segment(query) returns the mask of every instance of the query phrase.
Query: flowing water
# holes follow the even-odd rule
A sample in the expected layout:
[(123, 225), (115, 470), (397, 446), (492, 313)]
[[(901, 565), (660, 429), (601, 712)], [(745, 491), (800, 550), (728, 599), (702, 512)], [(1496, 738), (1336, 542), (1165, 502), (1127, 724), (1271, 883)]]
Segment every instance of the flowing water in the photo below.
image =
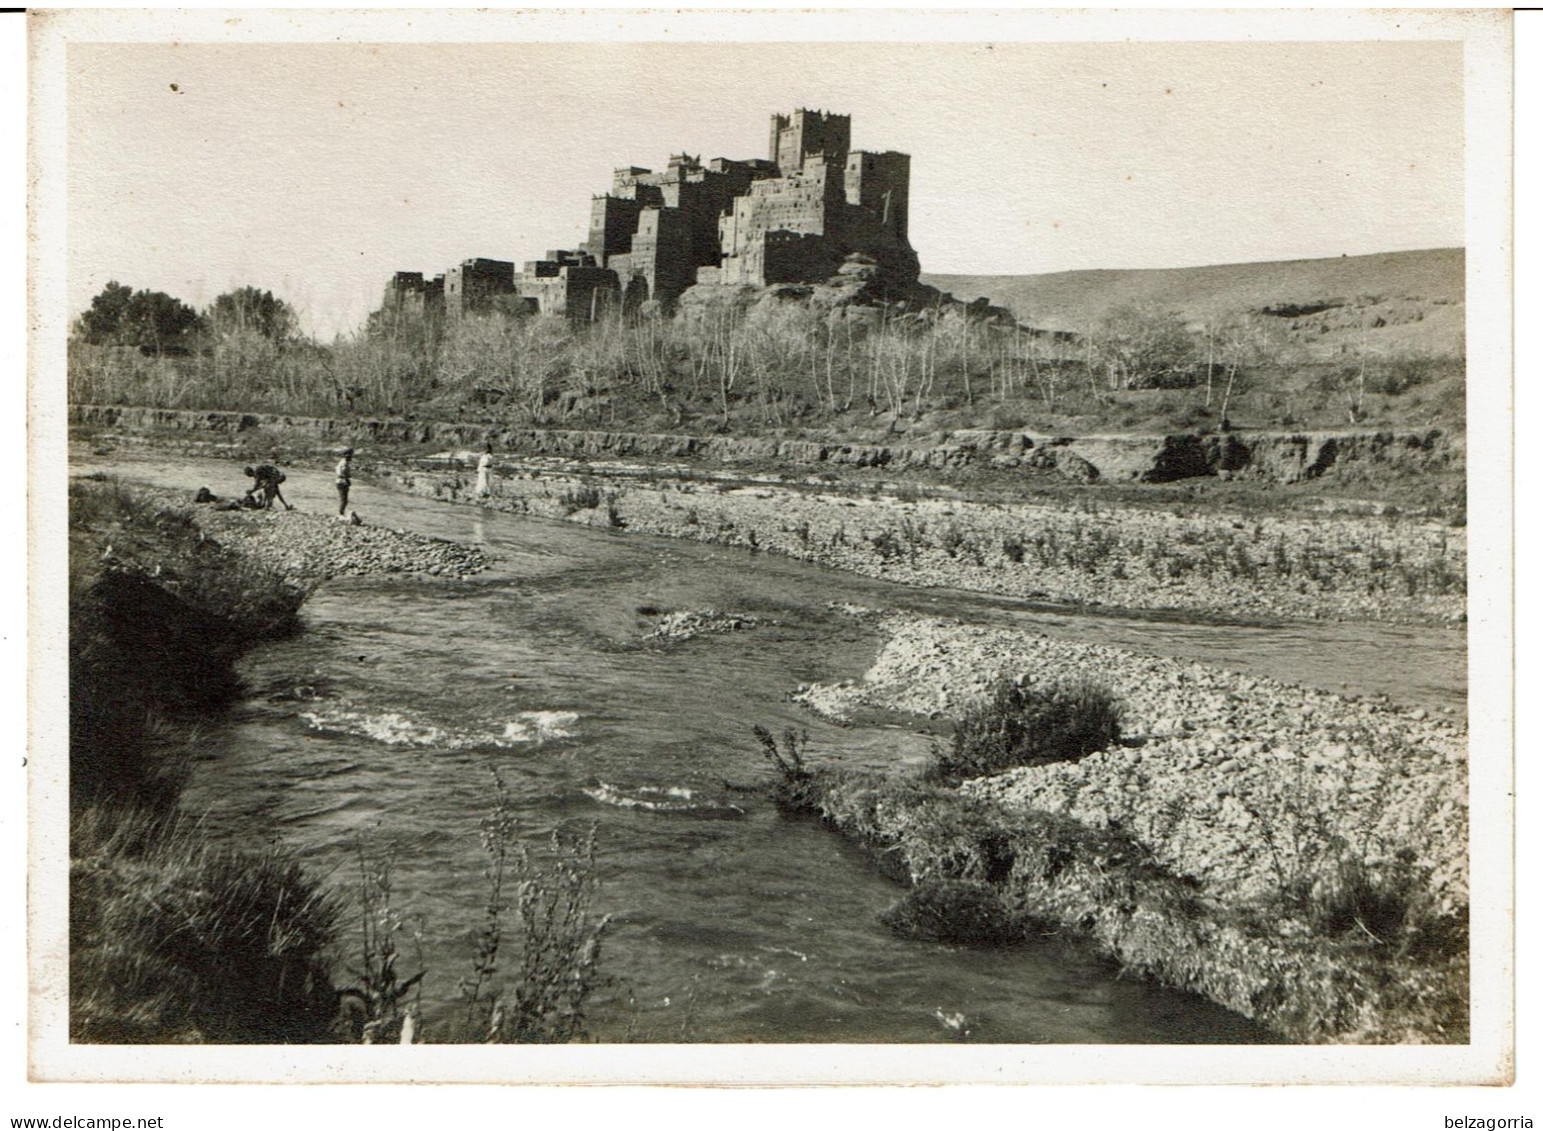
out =
[[(859, 677), (882, 643), (870, 624), (828, 610), (831, 601), (939, 614), (1190, 658), (1277, 678), (1462, 710), (1464, 641), (1457, 631), (1340, 624), (1221, 625), (1045, 612), (1005, 598), (903, 587), (747, 552), (482, 511), (356, 486), (353, 502), (367, 521), (483, 545), (495, 567), (466, 581), (358, 577), (326, 583), (306, 605), (304, 633), (257, 649), (241, 666), (249, 693), (228, 718), (212, 724), (184, 802), (219, 837), (243, 844), (275, 838), (345, 889), (357, 881), (357, 844), (394, 854), (394, 901), (420, 933), (428, 1014), (450, 1009), (473, 957), (486, 896), (478, 824), (491, 805), (494, 767), (505, 782), (524, 837), (537, 846), (563, 821), (598, 824), (599, 912), (614, 916), (602, 963), (613, 984), (595, 1006), (592, 1029), (603, 1039), (766, 1041), (1257, 1042), (1269, 1038), (1254, 1025), (1197, 998), (1119, 977), (1117, 968), (1062, 939), (988, 951), (898, 939), (877, 918), (902, 892), (861, 852), (815, 822), (783, 819), (754, 787), (769, 776), (750, 726), (807, 728), (812, 749), (860, 765), (922, 760), (927, 738), (895, 727), (828, 725), (784, 700), (796, 684)], [(80, 458), (73, 468), (192, 490), (204, 483), (221, 494), (245, 487), (238, 468), (208, 460)], [(642, 640), (657, 619), (642, 611), (713, 608), (763, 618), (757, 628), (664, 644)], [(292, 472), (285, 493), (306, 511), (328, 507), (328, 476)]]

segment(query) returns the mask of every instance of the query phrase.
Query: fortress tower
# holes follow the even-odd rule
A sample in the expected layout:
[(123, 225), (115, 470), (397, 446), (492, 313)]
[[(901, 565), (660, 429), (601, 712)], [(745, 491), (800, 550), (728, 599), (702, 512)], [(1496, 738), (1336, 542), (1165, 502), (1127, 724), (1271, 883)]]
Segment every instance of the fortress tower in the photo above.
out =
[(789, 115), (772, 115), (768, 144), (780, 176), (752, 184), (719, 222), (719, 244), (723, 259), (718, 274), (698, 280), (762, 286), (778, 283), (821, 282), (836, 273), (848, 254), (860, 253), (876, 261), (891, 284), (901, 289), (917, 280), (920, 264), (908, 241), (909, 155), (900, 153), (850, 150), (851, 121), (849, 116), (801, 109)]
[(578, 319), (595, 317), (616, 299), (628, 306), (650, 300), (668, 304), (697, 282), (763, 286), (779, 283), (818, 283), (836, 275), (848, 255), (862, 254), (878, 264), (887, 283), (901, 290), (917, 281), (919, 262), (908, 241), (909, 155), (851, 150), (851, 116), (800, 108), (770, 119), (769, 159), (730, 160), (677, 153), (670, 156), (662, 173), (632, 164), (616, 168), (609, 191), (591, 198), (588, 239), (579, 250), (550, 252), (516, 270), (510, 261), (468, 260), (430, 283), (414, 273), (399, 273), (388, 290), (388, 306), (440, 308), (452, 319), (492, 308), (499, 295), (514, 295), (529, 308)]
[(773, 115), (771, 121), (769, 159), (777, 165), (783, 176), (802, 170), (807, 159), (822, 155), (828, 163), (839, 166), (844, 163), (850, 147), (851, 116), (799, 109), (788, 115)]

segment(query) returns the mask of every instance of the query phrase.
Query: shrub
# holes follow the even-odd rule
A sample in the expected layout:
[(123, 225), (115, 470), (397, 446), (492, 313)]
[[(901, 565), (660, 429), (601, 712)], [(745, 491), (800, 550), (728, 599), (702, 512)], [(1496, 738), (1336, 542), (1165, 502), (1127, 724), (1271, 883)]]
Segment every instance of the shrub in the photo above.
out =
[(598, 509), (603, 499), (600, 489), (596, 486), (589, 485), (565, 491), (561, 499), (567, 513), (571, 514), (583, 509)]
[(610, 527), (620, 529), (627, 525), (625, 519), (621, 516), (618, 504), (618, 496), (614, 491), (605, 495), (607, 514), (607, 522)]
[(765, 727), (755, 726), (752, 731), (762, 747), (765, 756), (777, 772), (777, 778), (773, 783), (770, 791), (775, 804), (784, 811), (795, 812), (814, 811), (820, 795), (813, 772), (804, 761), (803, 748), (807, 748), (807, 734), (800, 735), (790, 727), (784, 731), (781, 744)]
[(1009, 910), (995, 886), (979, 881), (944, 879), (923, 879), (911, 888), (902, 899), (880, 916), (880, 921), (901, 936), (926, 941), (982, 946), (1003, 945), (1023, 938), (1024, 928), (1018, 917)]
[(1119, 741), (1122, 710), (1107, 688), (1085, 681), (1039, 688), (1004, 679), (998, 682), (985, 700), (958, 719), (949, 749), (936, 748), (928, 776), (934, 781), (953, 782), (999, 773), (1011, 768), (1077, 760)]
[(336, 996), (329, 979), (326, 957), (335, 933), (338, 907), (298, 863), (280, 851), (244, 852), (207, 845), (199, 829), (178, 821), (158, 820), (135, 810), (94, 808), (83, 811), (72, 824), (70, 985), (71, 1040), (114, 1043), (217, 1042), (287, 1043), (324, 1040), (335, 1012)]
[(884, 529), (869, 538), (870, 543), (883, 560), (887, 562), (902, 556), (904, 552), (899, 539), (895, 533), (888, 529)]
[(1436, 375), (1452, 368), (1449, 359), (1427, 354), (1403, 352), (1389, 358), (1369, 374), (1367, 385), (1371, 391), (1396, 396), (1428, 382)]

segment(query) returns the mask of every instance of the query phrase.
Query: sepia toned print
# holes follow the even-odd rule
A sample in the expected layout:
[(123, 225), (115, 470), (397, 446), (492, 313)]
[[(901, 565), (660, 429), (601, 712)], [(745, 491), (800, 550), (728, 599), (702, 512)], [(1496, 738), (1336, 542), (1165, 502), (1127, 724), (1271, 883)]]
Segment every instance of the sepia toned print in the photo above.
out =
[[(1144, 1046), (1102, 1079), (1269, 1080), (1299, 1073), (1316, 1045), (1347, 1050), (1323, 1079), (1403, 1079), (1359, 1049), (1396, 1045), (1424, 1079), (1492, 1080), (1509, 1048), (1504, 873), (1473, 875), (1469, 838), (1506, 825), (1508, 758), (1477, 753), (1510, 710), (1497, 606), (1474, 572), (1502, 561), (1505, 499), (1469, 490), (1493, 466), (1506, 328), (1472, 308), (1495, 295), (1488, 184), (1464, 50), (1498, 50), (1494, 21), (1264, 37), (1219, 19), (1205, 36), (1109, 42), (1101, 17), (1055, 42), (1027, 14), (973, 25), (964, 41), (833, 42), (745, 16), (721, 42), (602, 35), (552, 12), (547, 40), (490, 15), (484, 42), (403, 41), (399, 21), (361, 15), (336, 42), (239, 41), (198, 18), (163, 43), (128, 14), (36, 25), (62, 106), (52, 184), (70, 207), (59, 262), (33, 276), (54, 337), (32, 380), (60, 516), (34, 529), (34, 556), (68, 554), (53, 600), (60, 656), (35, 662), (68, 769), (34, 785), (34, 870), (50, 877), (32, 923), (67, 958), (40, 971), (33, 1059), (58, 1078), (126, 1078), (125, 1046), (284, 1046), (345, 1056), (352, 1079), (389, 1078), (366, 1046), (414, 1046), (427, 1079), (1083, 1079), (1076, 1046)], [(790, 1046), (744, 1076), (711, 1046)], [(309, 1078), (255, 1054), (231, 1079)], [(567, 1049), (539, 1065), (493, 1057), (504, 1044)], [(483, 1047), (449, 1062), (435, 1046)]]

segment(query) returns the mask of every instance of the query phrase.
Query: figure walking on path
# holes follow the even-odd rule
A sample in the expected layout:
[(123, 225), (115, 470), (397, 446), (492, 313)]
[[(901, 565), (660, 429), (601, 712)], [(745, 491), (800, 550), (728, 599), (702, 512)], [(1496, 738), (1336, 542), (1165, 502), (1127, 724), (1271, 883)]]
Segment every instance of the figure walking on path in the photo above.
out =
[(488, 498), (491, 494), (491, 477), (493, 460), (491, 443), (484, 445), (484, 450), (478, 461), (477, 468), (476, 494), (478, 498)]
[(262, 509), (270, 509), (275, 499), (282, 503), (286, 510), (294, 510), (293, 506), (283, 499), (280, 486), (287, 478), (275, 465), (263, 464), (254, 468), (249, 466), (244, 468), (244, 473), (255, 480), (252, 486), (246, 493), (247, 497), (255, 500), (255, 496), (260, 492), (262, 497), (259, 504)]
[(339, 499), (339, 507), (338, 512), (339, 518), (345, 518), (346, 514), (351, 483), (351, 459), (353, 455), (353, 449), (349, 448), (344, 450), (335, 470), (336, 486)]

